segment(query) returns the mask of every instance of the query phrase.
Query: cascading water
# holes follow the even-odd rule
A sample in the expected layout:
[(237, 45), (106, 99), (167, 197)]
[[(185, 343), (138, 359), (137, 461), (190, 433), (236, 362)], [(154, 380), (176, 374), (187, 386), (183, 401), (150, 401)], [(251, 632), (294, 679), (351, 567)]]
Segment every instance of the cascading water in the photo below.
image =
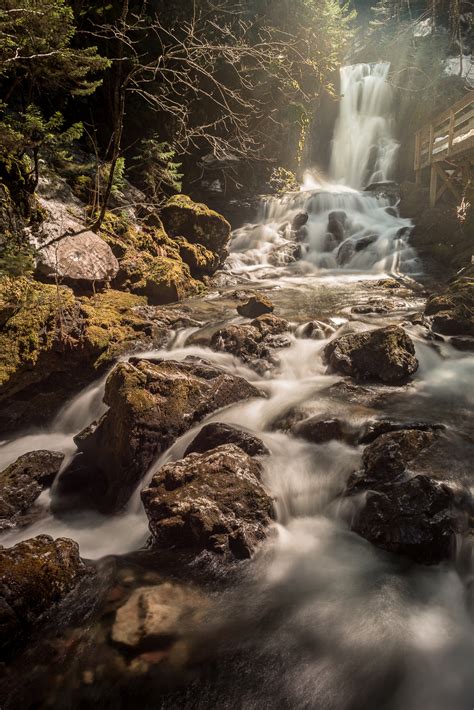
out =
[(330, 172), (332, 179), (337, 183), (342, 183), (359, 190), (370, 183), (389, 180), (392, 176), (393, 167), (399, 145), (393, 137), (392, 91), (387, 79), (390, 66), (387, 62), (375, 64), (360, 64), (343, 67), (341, 71), (341, 99), (339, 115), (335, 126)]
[[(398, 269), (413, 273), (419, 266), (405, 239), (411, 222), (399, 217), (392, 199), (338, 185), (312, 184), (305, 192), (262, 203), (259, 222), (236, 231), (228, 266), (230, 285), (186, 306), (204, 326), (175, 332), (168, 349), (142, 353), (150, 359), (202, 358), (254, 382), (267, 396), (236, 404), (215, 413), (180, 437), (152, 466), (121, 513), (107, 518), (85, 509), (58, 517), (48, 509), (49, 493), (40, 496), (45, 514), (28, 527), (2, 532), (0, 544), (7, 546), (41, 533), (69, 537), (79, 542), (82, 556), (96, 559), (108, 555), (125, 555), (145, 546), (148, 522), (139, 493), (159, 465), (179, 458), (202, 425), (211, 421), (229, 422), (260, 437), (271, 453), (262, 459), (265, 486), (275, 499), (277, 519), (274, 534), (252, 561), (244, 564), (236, 589), (212, 591), (212, 610), (201, 627), (192, 631), (192, 641), (212, 669), (190, 691), (162, 704), (152, 685), (146, 707), (204, 710), (211, 708), (330, 708), (340, 710), (464, 710), (471, 707), (474, 692), (472, 627), (463, 582), (451, 566), (422, 567), (388, 555), (351, 532), (339, 494), (349, 475), (360, 467), (362, 447), (334, 440), (321, 444), (307, 442), (276, 426), (294, 407), (304, 406), (309, 414), (324, 419), (337, 418), (356, 431), (377, 419), (435, 423), (452, 432), (473, 404), (465, 383), (474, 375), (473, 355), (456, 351), (450, 344), (427, 341), (422, 328), (409, 321), (424, 305), (409, 289), (397, 289), (395, 298), (377, 283), (379, 274)], [(413, 337), (420, 366), (411, 384), (396, 391), (384, 386), (359, 388), (351, 382), (352, 395), (339, 400), (333, 388), (345, 382), (326, 371), (321, 355), (329, 334), (341, 329), (367, 329), (402, 322)], [(280, 365), (263, 379), (231, 354), (214, 352), (203, 344), (211, 329), (226, 323), (241, 323), (229, 301), (237, 286), (245, 288), (250, 284), (269, 291), (277, 314), (292, 322), (288, 348), (277, 352)], [(69, 455), (74, 453), (73, 435), (103, 413), (103, 379), (77, 396), (48, 428), (25, 434), (0, 446), (0, 470), (22, 453), (35, 449), (59, 449)], [(86, 707), (92, 696), (97, 707), (123, 707), (103, 699), (98, 684), (84, 702), (75, 702), (84, 684), (85, 673), (61, 669), (62, 677), (48, 701), (50, 707)], [(305, 323), (318, 319), (327, 325), (321, 341), (305, 336)], [(385, 70), (346, 68), (346, 79), (382, 77)], [(296, 242), (290, 226), (296, 215), (304, 209), (309, 214)], [(379, 86), (365, 102), (380, 119)], [(288, 264), (284, 254), (295, 246), (301, 248), (301, 260)], [(362, 318), (352, 306), (382, 306)], [(114, 646), (112, 656), (103, 655), (102, 671), (119, 653)], [(459, 461), (468, 438), (467, 430), (459, 438)], [(90, 644), (108, 637), (102, 626)], [(365, 133), (360, 139), (366, 147), (375, 142)], [(149, 678), (134, 676), (143, 691)], [(371, 122), (361, 120), (357, 125), (368, 132)], [(130, 669), (123, 660), (120, 673), (126, 676)], [(81, 633), (90, 634), (91, 620)], [(44, 675), (56, 670), (44, 666)]]
[[(231, 267), (258, 273), (258, 268), (267, 265), (280, 266), (297, 259), (318, 269), (385, 272), (418, 273), (420, 268), (416, 255), (407, 243), (412, 221), (399, 217), (396, 192), (389, 185), (373, 191), (358, 191), (369, 183), (384, 182), (391, 176), (398, 146), (393, 137), (392, 94), (387, 79), (389, 64), (382, 64), (346, 66), (341, 71), (342, 98), (334, 136), (331, 164), (332, 182), (313, 177), (308, 173), (300, 193), (287, 195), (280, 199), (270, 199), (263, 203), (259, 223), (246, 225), (237, 232), (229, 263)], [(301, 210), (309, 214), (306, 224), (297, 230), (291, 229), (295, 218)]]

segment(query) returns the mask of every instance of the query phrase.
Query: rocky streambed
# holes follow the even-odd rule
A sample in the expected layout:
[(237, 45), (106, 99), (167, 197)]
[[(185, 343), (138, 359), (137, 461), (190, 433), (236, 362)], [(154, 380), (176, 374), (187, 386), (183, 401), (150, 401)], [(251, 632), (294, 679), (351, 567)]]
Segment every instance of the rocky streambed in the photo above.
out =
[[(0, 545), (2, 652), (6, 661), (2, 686), (7, 707), (224, 707), (440, 708), (463, 709), (474, 691), (472, 669), (471, 575), (473, 423), (473, 276), (467, 271), (442, 292), (429, 297), (424, 285), (407, 278), (315, 271), (294, 264), (218, 276), (206, 296), (163, 309), (140, 306), (133, 312), (150, 324), (147, 335), (97, 380), (62, 409), (54, 420), (14, 435), (0, 447)], [(154, 339), (158, 315), (161, 337)]]

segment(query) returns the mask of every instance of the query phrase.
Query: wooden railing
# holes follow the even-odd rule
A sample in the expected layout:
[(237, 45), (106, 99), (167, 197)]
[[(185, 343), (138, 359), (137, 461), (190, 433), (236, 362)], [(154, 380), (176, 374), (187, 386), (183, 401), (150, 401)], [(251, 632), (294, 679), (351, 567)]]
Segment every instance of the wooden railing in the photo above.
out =
[(418, 176), (422, 169), (434, 163), (456, 157), (460, 158), (462, 154), (474, 149), (474, 91), (470, 91), (463, 98), (433, 120), (430, 125), (424, 127), (416, 133), (415, 154), (415, 170)]

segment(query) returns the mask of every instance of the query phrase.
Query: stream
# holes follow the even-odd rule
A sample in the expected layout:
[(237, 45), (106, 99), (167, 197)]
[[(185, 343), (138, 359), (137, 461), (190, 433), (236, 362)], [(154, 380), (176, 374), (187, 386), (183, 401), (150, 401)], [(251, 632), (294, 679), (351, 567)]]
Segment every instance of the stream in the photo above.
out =
[[(263, 460), (264, 484), (276, 501), (277, 518), (271, 536), (251, 561), (244, 563), (236, 582), (209, 588), (213, 612), (188, 632), (198, 656), (197, 669), (182, 687), (163, 690), (156, 679), (141, 687), (136, 706), (118, 698), (106, 683), (90, 695), (81, 684), (78, 657), (60, 682), (54, 667), (38, 671), (43, 683), (55, 676), (49, 708), (110, 707), (231, 709), (312, 708), (319, 710), (470, 710), (474, 705), (474, 643), (469, 575), (448, 564), (425, 567), (385, 553), (350, 531), (350, 509), (337, 495), (353, 471), (359, 469), (363, 447), (336, 441), (314, 445), (278, 429), (278, 423), (296, 406), (325, 418), (338, 418), (357, 430), (377, 419), (444, 425), (452, 441), (444, 476), (474, 486), (470, 473), (474, 448), (472, 424), (474, 355), (454, 349), (448, 340), (430, 341), (415, 314), (423, 312), (429, 275), (408, 242), (411, 221), (400, 217), (391, 191), (359, 191), (368, 182), (388, 182), (397, 147), (392, 135), (385, 65), (344, 68), (345, 92), (335, 133), (331, 181), (308, 174), (300, 192), (263, 200), (257, 221), (235, 230), (226, 269), (205, 297), (184, 303), (186, 312), (203, 325), (174, 332), (166, 349), (141, 353), (142, 358), (183, 360), (192, 354), (244, 377), (264, 391), (267, 397), (236, 404), (205, 419), (233, 424), (258, 436), (271, 451)], [(2, 533), (0, 544), (9, 546), (38, 534), (69, 537), (79, 543), (81, 556), (104, 564), (112, 559), (120, 570), (148, 540), (148, 524), (139, 493), (162, 464), (179, 459), (204, 422), (183, 435), (155, 461), (122, 513), (107, 517), (86, 510), (57, 516), (48, 510), (55, 489), (42, 493), (43, 517), (26, 528)], [(320, 354), (334, 333), (373, 329), (393, 323), (402, 324), (414, 341), (420, 367), (410, 383), (399, 387), (368, 385), (345, 394), (341, 376), (328, 374)], [(234, 293), (257, 290), (272, 299), (276, 314), (291, 322), (290, 347), (277, 351), (278, 368), (261, 376), (230, 354), (214, 352), (201, 341), (223, 324), (246, 322), (234, 312)], [(65, 467), (75, 452), (73, 436), (102, 414), (105, 376), (69, 402), (50, 425), (0, 445), (0, 471), (23, 453), (41, 448), (66, 452)], [(290, 225), (303, 210), (309, 215), (299, 238), (300, 258), (287, 264), (286, 250), (296, 242)], [(322, 339), (308, 337), (303, 326), (311, 320), (330, 326)], [(336, 245), (326, 226), (335, 212), (345, 234)], [(81, 627), (92, 648), (96, 621), (90, 620)], [(388, 275), (398, 280), (398, 288), (386, 289)], [(358, 140), (354, 143), (354, 125), (358, 125)]]

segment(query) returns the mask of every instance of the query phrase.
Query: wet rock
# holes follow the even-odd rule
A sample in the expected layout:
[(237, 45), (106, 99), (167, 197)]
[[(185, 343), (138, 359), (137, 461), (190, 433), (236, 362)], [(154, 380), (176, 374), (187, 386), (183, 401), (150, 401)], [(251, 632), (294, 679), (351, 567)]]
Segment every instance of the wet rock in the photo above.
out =
[(436, 441), (436, 433), (421, 429), (407, 429), (380, 435), (365, 450), (363, 456), (363, 471), (352, 475), (347, 484), (348, 495), (363, 492), (367, 494), (362, 508), (351, 525), (353, 530), (374, 544), (388, 551), (407, 556), (417, 562), (425, 564), (435, 564), (452, 556), (455, 550), (456, 534), (467, 532), (469, 512), (471, 508), (470, 495), (462, 489), (455, 489), (424, 475), (413, 476), (412, 472), (417, 466), (417, 461)]
[(328, 217), (327, 232), (333, 236), (336, 242), (336, 243), (340, 243), (345, 237), (345, 232), (348, 221), (347, 215), (345, 211), (342, 210), (338, 211), (333, 211), (329, 213)]
[(238, 325), (229, 325), (215, 332), (211, 340), (211, 346), (212, 350), (228, 352), (238, 357), (244, 362), (261, 374), (276, 366), (277, 362), (273, 355), (273, 350), (289, 346), (291, 342), (284, 332), (289, 329), (289, 324), (283, 319), (267, 314), (253, 320), (250, 324)]
[(292, 263), (301, 259), (303, 253), (301, 244), (295, 243), (288, 243), (273, 250), (270, 254), (268, 258), (269, 263), (275, 266), (283, 266)]
[(375, 287), (379, 288), (396, 289), (401, 288), (401, 284), (396, 280), (392, 278), (387, 278), (385, 279), (381, 279), (375, 282), (374, 285)]
[(396, 218), (398, 217), (398, 213), (396, 208), (391, 206), (387, 207), (386, 207), (384, 211), (389, 215)]
[(190, 198), (184, 195), (176, 195), (169, 200), (162, 209), (161, 216), (164, 226), (168, 235), (173, 238), (178, 237), (184, 237), (193, 244), (199, 244), (218, 255), (221, 262), (226, 256), (231, 230), (230, 224), (221, 215), (202, 204), (193, 202)]
[(37, 277), (52, 280), (56, 280), (74, 287), (87, 288), (92, 291), (94, 287), (113, 281), (118, 271), (119, 264), (110, 247), (101, 237), (90, 231), (86, 231), (81, 234), (67, 236), (49, 246), (45, 246), (38, 251), (37, 262)]
[(432, 330), (443, 335), (464, 336), (474, 336), (474, 274), (468, 273), (455, 280), (443, 294), (430, 297), (425, 308), (425, 316), (432, 316)]
[(296, 331), (297, 337), (312, 339), (317, 340), (322, 340), (327, 338), (335, 332), (335, 330), (332, 326), (320, 321), (311, 321), (298, 327)]
[(417, 429), (407, 429), (399, 431), (382, 434), (376, 438), (374, 442), (365, 449), (363, 456), (363, 462), (366, 477), (381, 480), (389, 480), (405, 471), (407, 464), (423, 450), (432, 444), (436, 435), (431, 431), (425, 431)]
[(234, 444), (228, 444), (203, 454), (191, 454), (182, 460), (165, 465), (154, 476), (149, 486), (142, 491), (142, 498), (150, 523), (155, 546), (183, 548), (199, 552), (207, 550), (241, 559), (250, 557), (258, 544), (265, 538), (273, 515), (273, 503), (260, 482), (261, 465)]
[(308, 223), (309, 216), (308, 213), (305, 211), (301, 211), (296, 214), (292, 221), (291, 228), (295, 233)]
[(403, 384), (418, 370), (418, 362), (415, 356), (415, 349), (412, 341), (402, 328), (398, 326), (389, 326), (378, 330), (344, 335), (329, 342), (324, 351), (324, 357), (331, 371), (354, 377), (361, 380), (370, 380), (379, 381), (390, 384)]
[(444, 425), (436, 424), (432, 424), (417, 422), (413, 423), (399, 423), (388, 420), (377, 420), (369, 423), (365, 426), (358, 439), (358, 444), (370, 444), (383, 434), (408, 430), (415, 430), (423, 432), (431, 432), (445, 429)]
[(294, 424), (292, 428), (292, 432), (295, 436), (303, 438), (312, 443), (318, 444), (325, 443), (332, 440), (338, 440), (345, 439), (349, 433), (347, 425), (342, 421), (338, 419), (334, 419), (322, 420), (316, 416)]
[(233, 444), (237, 446), (250, 456), (259, 456), (269, 454), (269, 450), (260, 439), (243, 430), (227, 424), (217, 422), (205, 425), (198, 434), (185, 451), (184, 456), (185, 457), (192, 453), (204, 453), (224, 444)]
[(156, 456), (167, 448), (182, 434), (212, 412), (244, 399), (260, 396), (260, 392), (243, 378), (230, 374), (203, 361), (159, 362), (132, 359), (128, 362), (117, 365), (106, 382), (104, 402), (110, 407), (103, 417), (76, 437), (75, 441), (82, 455), (77, 457), (59, 479), (57, 489), (59, 507), (64, 496), (86, 496), (88, 504), (106, 512), (120, 509), (126, 502)]
[(272, 313), (274, 309), (272, 302), (265, 296), (261, 294), (254, 294), (244, 303), (237, 307), (237, 312), (242, 316), (248, 318), (256, 318), (265, 314)]
[(149, 651), (155, 647), (161, 648), (168, 643), (172, 642), (184, 634), (191, 624), (196, 624), (203, 615), (207, 606), (205, 598), (197, 591), (177, 584), (163, 583), (155, 586), (143, 587), (134, 590), (126, 603), (117, 610), (111, 633), (112, 640), (119, 645), (128, 647), (135, 652), (144, 651)]
[(0, 647), (3, 651), (23, 640), (36, 623), (40, 621), (42, 615), (63, 599), (74, 587), (86, 569), (79, 555), (79, 547), (74, 541), (63, 538), (53, 539), (45, 534), (22, 542), (13, 547), (0, 549)]
[(390, 310), (386, 306), (366, 305), (359, 305), (361, 306), (356, 306), (351, 309), (351, 313), (356, 314), (363, 315), (375, 313), (373, 314), (385, 314)]
[(351, 260), (355, 253), (355, 243), (350, 239), (342, 243), (339, 248), (336, 255), (336, 259), (338, 264), (342, 266), (346, 265)]
[(466, 338), (460, 337), (452, 337), (450, 341), (454, 348), (458, 350), (463, 352), (470, 351), (474, 351), (474, 338), (464, 337)]
[(425, 475), (419, 475), (386, 488), (381, 492), (368, 492), (363, 508), (353, 524), (353, 530), (376, 546), (393, 553), (404, 555), (421, 564), (435, 564), (454, 557), (456, 546), (456, 536), (467, 531), (467, 512), (453, 489), (446, 485), (432, 480)]
[(20, 516), (28, 511), (45, 488), (51, 485), (58, 473), (64, 457), (62, 453), (46, 451), (32, 451), (21, 456), (13, 463), (0, 473), (0, 529), (17, 523)]
[(377, 241), (379, 235), (367, 235), (356, 240), (354, 246), (355, 253), (361, 251)]

